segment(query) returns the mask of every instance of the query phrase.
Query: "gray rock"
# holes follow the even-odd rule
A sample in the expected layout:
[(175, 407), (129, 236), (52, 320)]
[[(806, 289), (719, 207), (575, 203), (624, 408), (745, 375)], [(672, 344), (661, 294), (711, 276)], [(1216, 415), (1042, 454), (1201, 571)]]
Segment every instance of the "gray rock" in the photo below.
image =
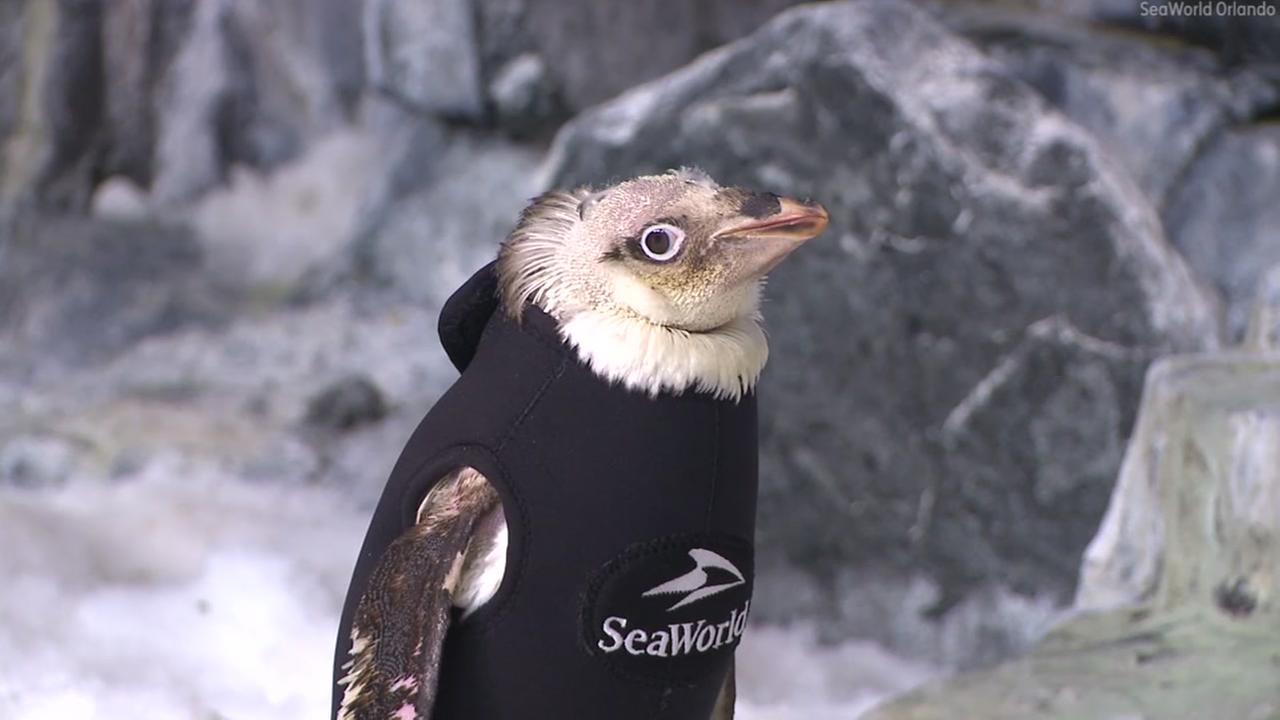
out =
[(0, 268), (0, 373), (14, 379), (30, 373), (47, 376), (66, 368), (82, 367), (120, 352), (142, 338), (189, 324), (217, 324), (235, 309), (222, 292), (203, 277), (201, 252), (189, 231), (180, 226), (129, 221), (100, 221), (72, 218), (45, 218), (20, 224), (4, 247)]
[(7, 137), (0, 197), (44, 210), (83, 211), (87, 206), (97, 177), (121, 174), (143, 185), (151, 180), (155, 132), (153, 93), (159, 77), (171, 59), (192, 11), (190, 2), (141, 0), (108, 4), (67, 0), (63, 2), (18, 2), (5, 4), (0, 53), (8, 57), (0, 71), (0, 137)]
[[(997, 560), (984, 571), (999, 578), (1006, 563), (1018, 568), (1033, 567), (1049, 577), (1071, 577), (1079, 566), (1080, 533), (1089, 532), (1105, 511), (1108, 492), (1122, 458), (1124, 441), (1134, 421), (1134, 401), (1140, 393), (1142, 374), (1154, 351), (1108, 342), (1083, 334), (1060, 316), (1036, 322), (947, 415), (942, 424), (945, 475), (926, 491), (927, 510), (911, 528), (913, 541), (936, 527), (940, 535), (933, 549), (949, 567), (964, 567), (974, 547), (972, 525), (1001, 507), (983, 531), (983, 555)], [(1023, 578), (1012, 583), (1024, 590), (1044, 589), (1040, 582)]]
[(185, 201), (222, 181), (232, 164), (269, 169), (295, 156), (310, 138), (347, 120), (364, 85), (359, 28), (360, 4), (330, 0), (325, 2), (228, 0), (195, 3), (188, 0), (130, 0), (113, 4), (72, 0), (41, 2), (7, 3), (1, 12), (0, 55), (8, 59), (0, 70), (0, 138), (8, 138), (0, 165), (0, 198), (49, 209), (83, 211), (99, 178), (121, 175), (152, 189), (162, 202)]
[(1077, 561), (1100, 519), (1130, 424), (1146, 359), (1162, 352), (1213, 347), (1219, 334), (1211, 306), (1162, 237), (1155, 212), (1137, 187), (1105, 159), (1098, 146), (1005, 69), (909, 6), (886, 2), (824, 4), (786, 12), (754, 35), (581, 116), (558, 135), (550, 164), (556, 185), (568, 186), (685, 164), (701, 165), (719, 179), (819, 199), (831, 210), (831, 229), (779, 268), (770, 283), (765, 311), (775, 352), (762, 386), (761, 546), (823, 578), (848, 566), (891, 573), (921, 572), (942, 589), (932, 613), (942, 614), (975, 586), (999, 586), (1066, 599), (1072, 594)]
[(550, 120), (560, 115), (560, 102), (544, 62), (540, 56), (534, 53), (524, 53), (514, 58), (499, 69), (489, 86), (489, 93), (498, 123), (517, 136), (531, 135)]
[(141, 186), (149, 184), (152, 178), (157, 125), (155, 93), (162, 74), (172, 61), (190, 27), (194, 9), (191, 0), (131, 0), (104, 4), (101, 30), (103, 46), (103, 118), (99, 138), (101, 145), (99, 176), (124, 176)]
[(2, 45), (12, 64), (7, 62), (0, 90), (5, 96), (8, 133), (0, 136), (0, 203), (38, 206), (45, 209), (79, 210), (87, 206), (92, 188), (93, 167), (91, 154), (103, 109), (99, 56), (102, 48), (100, 29), (103, 7), (98, 3), (75, 0), (56, 2), (7, 3)]
[(571, 110), (578, 110), (607, 99), (637, 84), (681, 67), (699, 53), (749, 33), (782, 9), (795, 4), (798, 0), (709, 0), (693, 3), (677, 0), (649, 2), (601, 3), (590, 0), (477, 0), (485, 74), (492, 79), (513, 59), (529, 51), (537, 54), (546, 64), (552, 85)]
[(398, 202), (428, 186), (440, 177), (441, 159), (447, 154), (450, 136), (444, 125), (435, 119), (414, 114), (393, 101), (374, 98), (366, 113), (365, 124), (380, 142), (385, 166), (363, 191), (360, 212), (353, 234), (352, 265), (357, 276), (382, 280), (375, 249), (384, 225)]
[[(1056, 628), (1027, 656), (988, 672), (970, 674), (918, 690), (872, 713), (873, 720), (941, 720), (960, 716), (999, 720), (1071, 720), (1077, 718), (1149, 718), (1163, 720), (1198, 720), (1202, 718), (1273, 718), (1280, 709), (1280, 601), (1280, 554), (1280, 357), (1277, 346), (1261, 338), (1255, 346), (1239, 351), (1162, 358), (1148, 372), (1141, 410), (1107, 513), (1085, 556), (1075, 614)], [(1274, 314), (1280, 304), (1269, 291), (1260, 298), (1258, 317)]]
[(215, 115), (227, 100), (230, 92), (223, 39), (223, 23), (228, 11), (225, 0), (198, 4), (172, 63), (162, 70), (155, 97), (157, 112), (152, 192), (159, 202), (166, 203), (187, 200), (211, 188), (223, 179), (226, 163), (215, 130)]
[(354, 114), (367, 85), (363, 32), (357, 31), (362, 21), (365, 0), (299, 0), (289, 16), (299, 25), (299, 43), (306, 48), (320, 70), (326, 97), (336, 101), (337, 107), (346, 114)]
[(526, 0), (526, 21), (535, 45), (546, 60), (571, 108), (582, 108), (601, 101), (626, 88), (676, 69), (708, 47), (697, 35), (699, 10), (695, 4), (676, 0), (641, 3), (555, 2), (547, 0)]
[(446, 149), (431, 160), (429, 168), (417, 167), (416, 172), (429, 172), (431, 179), (416, 190), (389, 200), (364, 221), (367, 229), (355, 246), (356, 263), (364, 278), (377, 285), (395, 288), (398, 292), (430, 307), (439, 307), (450, 292), (459, 286), (476, 268), (495, 258), (498, 244), (510, 230), (524, 205), (537, 191), (536, 177), (538, 154), (518, 145), (474, 139), (460, 133), (451, 136)]
[(924, 576), (898, 572), (878, 572), (855, 566), (840, 569), (831, 576), (815, 579), (812, 573), (774, 557), (757, 563), (752, 612), (773, 622), (790, 618), (817, 619), (818, 640), (832, 644), (847, 642), (852, 630), (859, 639), (878, 643), (902, 657), (920, 659), (938, 668), (968, 670), (988, 666), (1026, 651), (1065, 613), (1060, 602), (1049, 596), (1031, 597), (994, 587), (970, 593), (941, 616), (934, 611), (943, 595), (941, 587)]
[[(325, 482), (342, 486), (368, 508), (374, 503), (404, 442), (423, 412), (458, 375), (434, 338), (437, 313), (414, 302), (389, 302), (388, 293), (337, 293), (314, 302), (237, 315), (224, 325), (188, 324), (172, 332), (153, 335), (100, 362), (54, 372), (45, 356), (40, 372), (23, 376), (0, 366), (0, 405), (12, 411), (0, 415), (0, 448), (12, 439), (33, 436), (73, 439), (78, 451), (75, 478), (93, 480), (175, 461), (192, 468), (216, 468), (217, 476), (285, 483)], [(364, 377), (382, 398), (386, 416), (346, 431), (326, 430), (306, 424), (308, 407), (340, 378)], [(355, 402), (338, 403), (323, 415), (337, 428), (349, 422), (341, 418), (372, 418), (370, 393), (355, 392)], [(0, 347), (10, 347), (6, 335)]]
[(98, 218), (120, 220), (145, 220), (149, 213), (147, 195), (138, 186), (123, 176), (113, 176), (102, 181), (96, 189), (90, 205), (90, 214)]
[(1143, 411), (1134, 432), (1107, 515), (1084, 557), (1077, 606), (1090, 610), (1145, 603), (1162, 612), (1195, 606), (1235, 612), (1223, 597), (1249, 595), (1248, 611), (1280, 616), (1277, 600), (1280, 581), (1274, 575), (1276, 539), (1280, 539), (1280, 452), (1280, 363), (1271, 347), (1261, 351), (1164, 359), (1152, 368), (1145, 387)]
[(1251, 69), (1228, 69), (1208, 50), (1171, 43), (1166, 39), (1068, 20), (1049, 14), (987, 4), (944, 3), (933, 6), (942, 21), (979, 45), (1014, 75), (1040, 92), (1052, 105), (1097, 137), (1108, 153), (1126, 167), (1158, 208), (1163, 208), (1166, 196), (1204, 143), (1228, 126), (1246, 120), (1274, 103), (1280, 95), (1280, 89)]
[(882, 705), (861, 716), (863, 720), (952, 720), (959, 717), (992, 720), (1199, 720), (1209, 718), (1271, 719), (1280, 707), (1280, 690), (1274, 661), (1280, 651), (1273, 621), (1241, 622), (1223, 613), (1207, 616), (1192, 613), (1154, 614), (1142, 609), (1079, 616), (1055, 629), (1027, 656), (989, 671), (962, 674), (949, 681), (935, 682)]
[(387, 164), (380, 138), (367, 131), (335, 132), (309, 144), (305, 153), (295, 160), (266, 174), (237, 167), (224, 186), (206, 193), (182, 213), (198, 233), (209, 275), (222, 285), (256, 299), (260, 305), (274, 301), (294, 302), (315, 297), (332, 287), (332, 278), (349, 275), (353, 229), (365, 207), (359, 189), (379, 186), (386, 177)]
[(1205, 148), (1172, 194), (1163, 216), (1170, 239), (1184, 254), (1191, 265), (1220, 290), (1227, 303), (1228, 325), (1233, 336), (1237, 338), (1244, 329), (1247, 312), (1262, 273), (1280, 262), (1280, 178), (1280, 124), (1265, 124), (1238, 128), (1223, 133)]
[(369, 378), (357, 374), (339, 379), (322, 390), (309, 401), (304, 421), (310, 427), (329, 431), (344, 432), (382, 420), (387, 415), (387, 406), (381, 391)]
[(364, 26), (367, 70), (373, 86), (409, 107), (428, 114), (472, 118), (480, 116), (484, 110), (484, 97), (480, 74), (480, 55), (477, 43), (471, 0), (370, 0), (365, 9)]
[(185, 203), (223, 181), (233, 164), (268, 170), (297, 157), (314, 138), (348, 122), (362, 86), (358, 21), (361, 3), (245, 0), (213, 0), (196, 4), (171, 61), (161, 68), (152, 101), (157, 108), (153, 194), (160, 203)]
[(23, 7), (20, 3), (9, 2), (0, 5), (0, 137), (9, 137), (20, 122), (20, 110), (22, 81)]
[(63, 484), (74, 473), (84, 449), (64, 437), (41, 434), (23, 434), (5, 439), (0, 445), (0, 485), (10, 485), (26, 488), (46, 488)]
[(1257, 350), (1280, 350), (1280, 264), (1269, 270), (1260, 281), (1256, 299), (1250, 315), (1246, 331), (1244, 344), (1247, 348)]

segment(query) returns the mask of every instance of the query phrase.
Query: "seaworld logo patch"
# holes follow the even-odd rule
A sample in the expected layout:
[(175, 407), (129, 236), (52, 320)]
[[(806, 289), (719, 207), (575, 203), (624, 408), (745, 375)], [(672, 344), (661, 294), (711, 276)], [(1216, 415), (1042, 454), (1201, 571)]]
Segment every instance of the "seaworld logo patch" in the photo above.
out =
[[(744, 583), (745, 579), (739, 570), (729, 561), (715, 552), (702, 548), (689, 550), (689, 556), (696, 562), (696, 568), (676, 578), (661, 584), (643, 593), (644, 597), (682, 593), (688, 593), (668, 609), (673, 610)], [(728, 582), (712, 583), (708, 569), (721, 570), (732, 576)]]
[(751, 545), (734, 537), (704, 535), (672, 537), (633, 546), (599, 571), (590, 583), (583, 609), (583, 624), (587, 649), (627, 674), (656, 678), (692, 681), (706, 672), (723, 669), (745, 631), (750, 609), (753, 561)]
[(750, 603), (746, 602), (740, 611), (735, 608), (724, 622), (712, 624), (703, 619), (693, 622), (670, 624), (659, 629), (634, 629), (627, 631), (629, 621), (626, 617), (613, 616), (604, 621), (602, 631), (609, 639), (597, 642), (600, 649), (607, 653), (613, 653), (623, 649), (631, 655), (648, 655), (658, 657), (666, 657), (697, 652), (702, 653), (717, 649), (740, 638), (744, 632)]

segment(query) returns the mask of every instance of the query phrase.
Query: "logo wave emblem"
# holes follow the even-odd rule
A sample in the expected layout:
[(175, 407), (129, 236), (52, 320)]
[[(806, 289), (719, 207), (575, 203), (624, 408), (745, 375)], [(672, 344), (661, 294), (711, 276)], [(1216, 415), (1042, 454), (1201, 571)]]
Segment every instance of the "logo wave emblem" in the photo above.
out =
[[(745, 580), (740, 570), (724, 557), (710, 550), (695, 547), (687, 553), (694, 561), (696, 565), (694, 569), (678, 577), (660, 584), (643, 593), (643, 597), (666, 595), (685, 594), (682, 598), (666, 609), (669, 612), (743, 584)], [(729, 574), (731, 578), (721, 582), (712, 583), (707, 569), (721, 570)]]

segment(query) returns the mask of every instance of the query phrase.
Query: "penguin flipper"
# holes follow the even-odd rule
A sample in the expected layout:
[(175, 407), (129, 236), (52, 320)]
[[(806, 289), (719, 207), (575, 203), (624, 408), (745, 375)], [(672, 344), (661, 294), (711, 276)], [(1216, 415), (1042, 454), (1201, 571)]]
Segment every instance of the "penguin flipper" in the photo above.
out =
[(430, 720), (436, 695), (442, 648), (450, 621), (453, 602), (477, 522), (501, 503), (495, 490), (483, 475), (468, 467), (456, 470), (435, 485), (420, 509), (417, 524), (391, 543), (377, 563), (353, 618), (351, 656), (340, 684), (345, 685), (338, 720)]
[(736, 700), (736, 689), (735, 668), (731, 665), (722, 687), (711, 715), (710, 720), (733, 720)]

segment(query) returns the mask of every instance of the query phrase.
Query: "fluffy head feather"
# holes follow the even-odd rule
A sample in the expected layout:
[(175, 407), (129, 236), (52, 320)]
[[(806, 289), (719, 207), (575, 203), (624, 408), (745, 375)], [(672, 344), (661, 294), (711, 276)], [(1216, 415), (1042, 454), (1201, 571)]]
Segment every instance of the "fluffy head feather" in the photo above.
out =
[(684, 169), (662, 175), (637, 177), (597, 192), (585, 187), (572, 192), (552, 191), (530, 203), (499, 253), (498, 270), (503, 308), (518, 319), (527, 303), (534, 303), (558, 320), (563, 335), (599, 375), (631, 388), (651, 393), (695, 389), (735, 399), (753, 387), (767, 358), (767, 344), (759, 323), (758, 308), (763, 276), (793, 249), (825, 228), (826, 214), (822, 207), (736, 187), (722, 187), (698, 170)]

